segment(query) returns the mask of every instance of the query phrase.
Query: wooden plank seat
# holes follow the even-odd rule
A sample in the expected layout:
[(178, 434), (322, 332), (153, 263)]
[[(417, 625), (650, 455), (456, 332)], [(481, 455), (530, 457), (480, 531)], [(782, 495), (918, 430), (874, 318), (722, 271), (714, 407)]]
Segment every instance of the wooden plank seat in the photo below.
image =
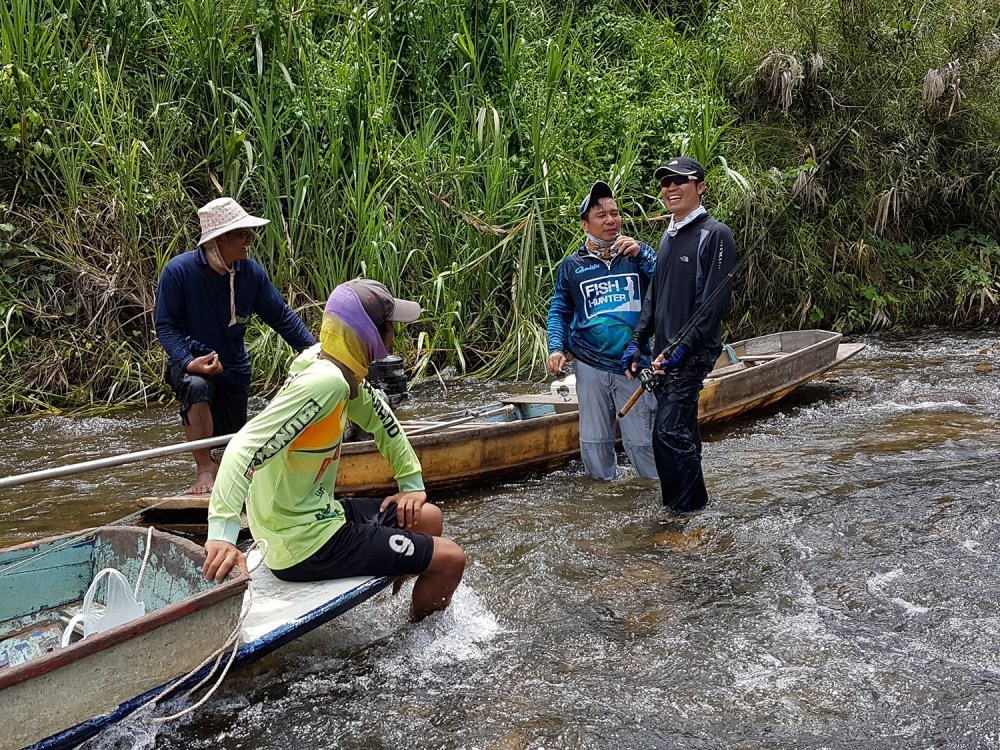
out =
[(780, 352), (779, 353), (751, 355), (744, 355), (738, 358), (743, 362), (756, 363), (770, 361), (788, 356), (788, 353)]
[(712, 379), (717, 378), (747, 369), (748, 365), (744, 361), (739, 361), (734, 364), (728, 365), (724, 367), (718, 367), (710, 372), (706, 377), (706, 379)]

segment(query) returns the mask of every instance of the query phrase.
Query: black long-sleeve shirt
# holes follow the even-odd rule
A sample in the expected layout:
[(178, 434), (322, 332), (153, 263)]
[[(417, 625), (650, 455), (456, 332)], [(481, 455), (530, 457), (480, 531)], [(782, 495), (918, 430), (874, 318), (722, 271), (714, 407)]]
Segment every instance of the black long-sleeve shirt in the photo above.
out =
[(654, 276), (646, 295), (639, 321), (632, 339), (641, 346), (655, 335), (654, 356), (671, 344), (682, 344), (689, 353), (710, 350), (721, 350), (722, 319), (730, 309), (732, 293), (732, 271), (735, 265), (735, 242), (730, 228), (706, 213), (680, 229), (673, 238), (664, 233), (660, 243)]

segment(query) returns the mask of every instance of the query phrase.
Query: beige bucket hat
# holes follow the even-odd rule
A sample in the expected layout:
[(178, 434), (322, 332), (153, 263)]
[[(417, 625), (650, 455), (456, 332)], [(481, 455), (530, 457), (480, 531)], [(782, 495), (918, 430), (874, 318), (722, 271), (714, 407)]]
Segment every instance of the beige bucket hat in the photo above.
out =
[(233, 230), (244, 228), (255, 228), (268, 224), (270, 220), (249, 215), (233, 198), (226, 197), (213, 200), (198, 210), (202, 233), (198, 243), (200, 246), (208, 241)]

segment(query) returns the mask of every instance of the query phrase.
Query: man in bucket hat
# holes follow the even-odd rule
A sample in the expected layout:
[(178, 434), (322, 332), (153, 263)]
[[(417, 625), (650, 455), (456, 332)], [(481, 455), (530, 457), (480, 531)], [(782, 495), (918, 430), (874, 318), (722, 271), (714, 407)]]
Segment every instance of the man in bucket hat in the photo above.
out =
[(622, 350), (631, 338), (655, 264), (655, 251), (649, 246), (620, 234), (622, 219), (608, 183), (596, 181), (577, 210), (585, 238), (583, 244), (560, 265), (548, 315), (548, 370), (555, 374), (563, 369), (568, 352), (575, 357), (574, 371), (579, 408), (581, 454), (586, 472), (598, 478), (612, 481), (617, 473), (616, 430), (620, 428), (623, 446), (638, 475), (647, 478), (657, 478), (651, 443), (653, 400), (647, 393), (617, 425), (615, 416), (636, 389), (621, 371)]
[(659, 355), (653, 360), (654, 390), (657, 402), (653, 438), (653, 446), (664, 506), (675, 512), (693, 511), (707, 505), (708, 497), (701, 466), (701, 444), (698, 425), (698, 403), (703, 381), (722, 351), (722, 320), (730, 308), (735, 254), (734, 236), (728, 226), (710, 216), (701, 201), (706, 188), (704, 167), (693, 158), (680, 155), (654, 171), (654, 179), (659, 183), (662, 203), (672, 213), (669, 224), (661, 239), (654, 278), (631, 343), (626, 350), (621, 364), (629, 377), (633, 377), (641, 367), (636, 353), (654, 336)]
[[(246, 255), (254, 236), (252, 230), (267, 224), (269, 220), (249, 215), (232, 197), (213, 200), (198, 211), (202, 232), (197, 248), (171, 259), (161, 272), (155, 308), (156, 334), (167, 355), (166, 379), (178, 397), (186, 439), (192, 441), (237, 432), (247, 421), (247, 406), (252, 367), (245, 346), (246, 324), (255, 313), (299, 352), (315, 344), (315, 339), (281, 296), (262, 267)], [(207, 448), (193, 451), (196, 464), (196, 481), (188, 492), (201, 495), (211, 491), (218, 467)]]
[[(266, 542), (265, 562), (277, 577), (295, 582), (357, 576), (416, 576), (409, 615), (414, 622), (447, 607), (464, 571), (465, 554), (455, 542), (441, 536), (443, 525), (441, 509), (426, 502), (420, 463), (390, 407), (365, 379), (370, 362), (386, 357), (394, 336), (394, 322), (413, 322), (420, 314), (419, 304), (394, 298), (383, 284), (366, 278), (338, 285), (325, 306), (319, 344), (300, 355), (292, 364), (289, 378), (273, 400), (234, 437), (224, 453), (209, 504), (209, 527), (204, 574), (207, 580), (222, 580), (234, 565), (245, 567), (245, 558), (235, 545), (240, 528), (240, 512), (244, 502), (253, 539)], [(394, 471), (400, 492), (385, 498), (335, 499), (335, 484), (347, 420), (373, 434), (377, 446)]]

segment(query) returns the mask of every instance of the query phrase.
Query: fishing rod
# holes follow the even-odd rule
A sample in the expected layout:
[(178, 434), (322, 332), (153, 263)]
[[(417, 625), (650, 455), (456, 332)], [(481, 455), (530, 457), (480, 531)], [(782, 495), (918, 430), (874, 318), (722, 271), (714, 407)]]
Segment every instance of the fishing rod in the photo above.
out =
[[(672, 356), (683, 337), (689, 332), (714, 299), (750, 257), (749, 251), (739, 259), (731, 270), (694, 312), (675, 338), (657, 356), (662, 360)], [(813, 170), (817, 171), (827, 163), (856, 125), (889, 86), (892, 80), (888, 80), (844, 130), (823, 158)], [(638, 373), (640, 385), (616, 416), (620, 419), (627, 414), (646, 390), (651, 390), (654, 379), (658, 377), (651, 368), (645, 368)], [(762, 245), (769, 233), (770, 229), (791, 205), (789, 201), (771, 220), (757, 242), (749, 249), (755, 249), (757, 245)]]
[[(733, 268), (722, 280), (713, 291), (701, 304), (677, 334), (674, 341), (670, 342), (657, 356), (662, 359), (671, 357), (683, 338), (695, 325), (721, 291), (726, 288), (728, 284), (749, 257), (748, 253), (736, 263)], [(628, 413), (645, 391), (653, 389), (653, 380), (657, 377), (651, 368), (644, 368), (637, 374), (640, 385), (618, 413), (617, 417), (621, 419)], [(720, 242), (720, 252), (722, 247)]]

